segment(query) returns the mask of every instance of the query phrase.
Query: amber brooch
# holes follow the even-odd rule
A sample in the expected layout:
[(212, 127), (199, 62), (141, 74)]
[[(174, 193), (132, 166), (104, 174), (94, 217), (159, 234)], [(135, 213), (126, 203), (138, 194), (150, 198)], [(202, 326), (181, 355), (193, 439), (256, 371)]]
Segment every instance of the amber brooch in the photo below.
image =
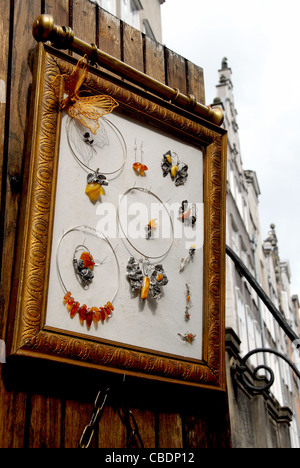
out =
[(141, 299), (146, 300), (149, 294), (153, 299), (160, 299), (162, 294), (162, 287), (168, 284), (168, 279), (163, 267), (161, 264), (157, 265), (152, 265), (147, 262), (143, 261), (139, 262), (133, 257), (131, 257), (128, 262), (127, 267), (127, 278), (130, 284), (132, 292), (141, 291)]
[(175, 182), (175, 186), (180, 186), (184, 185), (188, 177), (188, 165), (180, 161), (177, 153), (169, 151), (163, 155), (163, 160), (161, 166), (163, 173), (163, 177), (167, 177), (170, 173), (171, 179)]

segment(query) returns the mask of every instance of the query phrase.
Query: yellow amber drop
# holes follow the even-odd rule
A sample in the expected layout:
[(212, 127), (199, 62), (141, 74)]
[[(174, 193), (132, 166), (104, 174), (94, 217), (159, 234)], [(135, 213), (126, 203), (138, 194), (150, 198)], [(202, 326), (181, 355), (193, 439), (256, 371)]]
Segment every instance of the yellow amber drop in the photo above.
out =
[(177, 164), (175, 167), (174, 165), (171, 169), (171, 175), (174, 179), (176, 177), (178, 169), (178, 168)]
[(171, 156), (169, 155), (167, 156), (166, 157), (167, 160), (171, 165), (172, 161)]
[(101, 188), (103, 191), (103, 189), (100, 184), (93, 183), (87, 185), (85, 193), (87, 194), (90, 199), (91, 202), (96, 202), (101, 194), (104, 194), (102, 193), (101, 192)]
[(147, 276), (145, 276), (143, 280), (142, 290), (141, 293), (141, 297), (143, 300), (147, 299), (149, 291), (150, 282), (150, 278)]
[(157, 223), (155, 219), (151, 219), (153, 220), (150, 220), (149, 225), (150, 229), (155, 230), (157, 229)]

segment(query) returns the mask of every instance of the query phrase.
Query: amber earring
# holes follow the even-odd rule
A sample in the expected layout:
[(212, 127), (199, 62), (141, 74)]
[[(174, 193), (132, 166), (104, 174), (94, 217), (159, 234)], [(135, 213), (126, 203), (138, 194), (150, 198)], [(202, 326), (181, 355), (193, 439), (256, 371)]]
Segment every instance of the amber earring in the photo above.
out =
[(148, 167), (143, 163), (144, 152), (143, 147), (143, 141), (140, 148), (141, 156), (140, 161), (141, 162), (137, 161), (137, 144), (135, 139), (134, 149), (135, 155), (135, 161), (133, 165), (133, 169), (134, 169), (136, 174), (141, 176), (143, 177), (146, 175), (145, 172), (148, 171)]
[(188, 321), (190, 320), (190, 311), (189, 313), (191, 306), (192, 308), (191, 301), (191, 295), (189, 286), (186, 282), (186, 303), (185, 316), (185, 320)]

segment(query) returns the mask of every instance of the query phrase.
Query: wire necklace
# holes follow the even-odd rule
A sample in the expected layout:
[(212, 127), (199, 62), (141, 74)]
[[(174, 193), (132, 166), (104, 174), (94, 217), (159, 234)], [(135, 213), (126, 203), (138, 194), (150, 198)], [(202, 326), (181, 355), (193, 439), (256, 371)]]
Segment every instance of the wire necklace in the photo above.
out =
[[(85, 321), (89, 329), (93, 321), (96, 325), (99, 321), (103, 324), (111, 318), (114, 310), (113, 303), (119, 290), (120, 278), (120, 268), (118, 258), (112, 245), (104, 234), (86, 225), (80, 225), (70, 229), (62, 235), (58, 243), (56, 255), (56, 265), (58, 277), (64, 293), (63, 303), (66, 307), (72, 319), (78, 314), (80, 322), (83, 325)], [(81, 305), (74, 297), (67, 287), (63, 279), (60, 266), (60, 248), (63, 240), (71, 233), (77, 231), (87, 234), (90, 236), (96, 237), (105, 242), (113, 253), (117, 267), (117, 284), (114, 292), (109, 300), (104, 306), (95, 306), (89, 307), (85, 304)], [(95, 266), (101, 266), (105, 260), (97, 264), (85, 242), (75, 246), (72, 261), (75, 275), (79, 277), (81, 286), (86, 290), (94, 278), (94, 273), (93, 271)], [(82, 252), (80, 257), (79, 252)]]
[[(71, 139), (70, 130), (73, 119), (69, 118), (67, 125), (67, 140), (72, 153), (76, 161), (87, 173), (87, 183), (85, 191), (91, 202), (94, 203), (101, 200), (101, 197), (105, 195), (104, 187), (109, 186), (107, 178), (109, 176), (118, 176), (124, 167), (127, 159), (127, 147), (126, 142), (121, 132), (116, 125), (106, 118), (102, 118), (103, 121), (114, 134), (120, 143), (123, 157), (121, 165), (117, 169), (110, 171), (101, 171), (99, 166), (95, 170), (88, 165), (93, 153), (97, 153), (95, 140), (86, 129), (81, 132), (80, 136), (76, 135), (77, 139), (76, 143)], [(109, 145), (109, 140), (104, 129), (100, 128), (100, 144), (96, 144), (102, 149), (105, 145)], [(85, 162), (84, 163), (76, 153), (77, 151)]]
[[(169, 281), (165, 272), (162, 264), (157, 262), (168, 255), (174, 241), (174, 228), (172, 219), (165, 205), (158, 196), (147, 188), (134, 186), (125, 191), (120, 198), (117, 213), (119, 226), (125, 239), (132, 248), (139, 254), (140, 258), (138, 260), (132, 255), (129, 259), (126, 270), (126, 276), (130, 284), (132, 293), (140, 292), (140, 297), (142, 301), (146, 300), (149, 296), (156, 300), (161, 298), (163, 286), (167, 285)], [(155, 198), (158, 203), (164, 208), (168, 215), (170, 222), (171, 232), (170, 243), (165, 251), (157, 255), (150, 255), (145, 253), (130, 240), (123, 227), (120, 214), (120, 210), (122, 201), (128, 194), (136, 191), (144, 193)], [(157, 221), (152, 218), (145, 227), (145, 242), (151, 239), (153, 231), (157, 230)]]

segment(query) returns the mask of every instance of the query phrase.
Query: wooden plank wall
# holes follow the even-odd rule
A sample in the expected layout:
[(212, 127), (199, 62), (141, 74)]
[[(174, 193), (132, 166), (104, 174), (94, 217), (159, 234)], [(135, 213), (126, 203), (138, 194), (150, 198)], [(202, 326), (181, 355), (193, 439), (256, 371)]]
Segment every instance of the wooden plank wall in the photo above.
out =
[[(217, 448), (230, 446), (226, 395), (154, 382), (146, 382), (127, 377), (124, 384), (121, 376), (113, 376), (103, 373), (32, 360), (25, 360), (0, 365), (0, 448), (77, 448), (84, 426), (89, 422), (94, 400), (101, 386), (110, 385), (118, 389), (117, 394), (121, 407), (127, 401), (134, 414), (145, 448)], [(15, 261), (14, 257), (19, 219), (23, 171), (30, 154), (30, 104), (32, 83), (31, 58), (36, 44), (31, 32), (32, 25), (36, 17), (43, 13), (52, 14), (56, 24), (72, 26), (77, 36), (89, 43), (94, 43), (107, 52), (173, 87), (178, 87), (181, 92), (195, 95), (198, 101), (205, 103), (202, 69), (120, 21), (87, 0), (8, 0), (0, 3), (0, 35), (1, 39), (0, 58), (0, 202), (1, 206), (0, 223), (0, 339), (5, 340), (5, 334), (10, 308), (11, 287)], [(112, 402), (108, 402), (91, 447), (126, 448), (128, 434)]]

